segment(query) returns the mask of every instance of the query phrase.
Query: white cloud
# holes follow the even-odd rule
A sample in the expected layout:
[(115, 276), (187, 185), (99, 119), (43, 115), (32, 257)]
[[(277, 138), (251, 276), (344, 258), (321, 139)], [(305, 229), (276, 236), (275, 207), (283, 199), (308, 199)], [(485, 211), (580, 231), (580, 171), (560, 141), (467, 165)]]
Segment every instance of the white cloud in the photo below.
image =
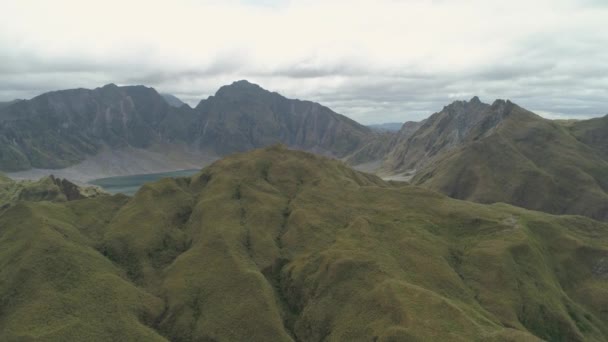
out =
[(597, 1), (552, 0), (493, 2), (474, 0), (385, 0), (203, 1), (125, 1), (113, 0), (98, 2), (67, 0), (49, 1), (2, 1), (0, 26), (0, 98), (29, 97), (48, 90), (77, 87), (94, 87), (110, 82), (121, 84), (143, 83), (180, 96), (192, 104), (212, 93), (221, 85), (245, 78), (288, 96), (318, 100), (361, 122), (402, 121), (422, 118), (453, 100), (478, 95), (490, 103), (494, 98), (509, 98), (530, 108), (572, 116), (605, 114), (608, 110), (608, 68), (605, 63), (608, 58), (608, 7)]

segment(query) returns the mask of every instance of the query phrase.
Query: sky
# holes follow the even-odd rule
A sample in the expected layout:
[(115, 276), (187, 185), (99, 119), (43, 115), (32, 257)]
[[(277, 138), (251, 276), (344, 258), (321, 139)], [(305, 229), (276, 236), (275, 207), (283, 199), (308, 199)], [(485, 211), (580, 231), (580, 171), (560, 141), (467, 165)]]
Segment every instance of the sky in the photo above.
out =
[(71, 88), (94, 88), (109, 83), (121, 85), (143, 84), (177, 96), (192, 105), (213, 94), (221, 86), (243, 78), (289, 97), (317, 101), (364, 124), (421, 120), (456, 100), (467, 100), (476, 95), (490, 104), (497, 98), (508, 99), (547, 118), (587, 118), (608, 114), (608, 0), (512, 0), (508, 1), (466, 0), (222, 0), (201, 1), (189, 0), (156, 1), (152, 0), (55, 1), (0, 0), (0, 101), (32, 97), (47, 91)]

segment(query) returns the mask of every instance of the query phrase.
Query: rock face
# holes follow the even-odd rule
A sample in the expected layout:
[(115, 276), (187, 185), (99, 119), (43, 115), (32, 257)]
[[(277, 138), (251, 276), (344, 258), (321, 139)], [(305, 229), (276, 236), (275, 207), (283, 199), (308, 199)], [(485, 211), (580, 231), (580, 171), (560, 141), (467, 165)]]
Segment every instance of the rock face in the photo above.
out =
[(371, 130), (317, 103), (288, 99), (276, 93), (272, 93), (246, 81), (240, 81), (221, 88), (216, 95), (204, 100), (194, 109), (187, 106), (173, 107), (153, 89), (142, 86), (119, 87), (112, 84), (92, 90), (78, 89), (46, 93), (28, 101), (21, 101), (0, 110), (0, 170), (9, 171), (26, 170), (30, 168), (61, 168), (81, 162), (88, 156), (95, 155), (103, 148), (119, 149), (129, 147), (144, 149), (171, 144), (181, 144), (193, 149), (220, 155), (247, 150), (280, 142), (296, 148), (339, 157), (343, 157), (361, 147), (375, 135)]
[(485, 117), (485, 113), (490, 106), (481, 102), (477, 96), (468, 101), (457, 101), (447, 106), (440, 112), (434, 114), (421, 123), (407, 122), (398, 133), (394, 147), (389, 154), (385, 162), (388, 169), (399, 172), (414, 169), (418, 169), (427, 164), (437, 156), (452, 149), (462, 143), (467, 137), (471, 129)]
[(308, 101), (290, 100), (276, 93), (272, 93), (246, 81), (238, 81), (231, 85), (220, 88), (215, 95), (201, 102), (195, 109), (201, 114), (200, 124), (196, 135), (200, 148), (211, 148), (220, 155), (252, 149), (277, 143), (282, 143), (291, 147), (339, 157), (343, 157), (360, 147), (374, 134), (370, 129), (317, 103)]
[(603, 118), (577, 122), (567, 125), (541, 118), (509, 101), (497, 100), (491, 105), (481, 103), (476, 97), (468, 102), (456, 102), (433, 115), (407, 139), (402, 139), (388, 155), (384, 167), (396, 173), (414, 169), (416, 174), (412, 182), (444, 193), (452, 197), (485, 203), (504, 202), (527, 208), (558, 214), (579, 214), (602, 220), (608, 220), (608, 160), (606, 152), (607, 119)]
[(163, 93), (161, 94), (160, 94), (167, 103), (168, 104), (173, 107), (177, 108), (181, 107), (186, 104), (177, 97), (171, 94)]
[(165, 138), (163, 133), (173, 125), (165, 120), (171, 112), (165, 101), (152, 89), (141, 86), (127, 87), (118, 87), (111, 84), (94, 90), (78, 89), (47, 93), (27, 101), (22, 101), (0, 110), (0, 169), (7, 171), (14, 171), (32, 168), (60, 168), (80, 162), (88, 155), (96, 154), (104, 144), (114, 149), (129, 146), (145, 148)]

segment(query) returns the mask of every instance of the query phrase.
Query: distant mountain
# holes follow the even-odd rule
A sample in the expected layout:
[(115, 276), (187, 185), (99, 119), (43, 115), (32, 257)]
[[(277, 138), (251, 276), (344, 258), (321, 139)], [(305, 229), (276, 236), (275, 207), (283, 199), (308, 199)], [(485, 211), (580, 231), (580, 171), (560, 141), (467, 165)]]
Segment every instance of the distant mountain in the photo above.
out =
[(578, 140), (587, 145), (592, 147), (604, 155), (604, 157), (608, 159), (608, 115), (604, 116), (605, 117), (581, 121), (574, 122), (570, 127), (573, 134)]
[(11, 101), (0, 102), (0, 109), (11, 105), (20, 101), (23, 101), (19, 99), (16, 99)]
[(375, 135), (370, 129), (317, 103), (305, 101), (287, 99), (279, 94), (267, 91), (257, 85), (244, 81), (239, 81), (227, 86), (221, 87), (214, 96), (200, 102), (195, 110), (201, 115), (195, 136), (198, 147), (209, 149), (220, 155), (248, 150), (281, 142), (292, 147), (341, 158), (346, 156), (362, 146)]
[[(173, 107), (154, 89), (141, 86), (118, 87), (112, 84), (91, 90), (77, 89), (46, 93), (30, 100), (19, 101), (0, 109), (0, 171), (69, 168), (60, 176), (83, 180), (108, 176), (198, 168), (222, 156), (280, 143), (291, 147), (341, 159), (361, 170), (412, 182), (444, 193), (452, 197), (486, 203), (503, 202), (556, 214), (579, 214), (602, 220), (608, 219), (608, 117), (582, 121), (553, 121), (542, 118), (508, 101), (498, 100), (490, 105), (475, 97), (468, 101), (456, 101), (421, 122), (405, 122), (397, 132), (377, 132), (314, 102), (289, 99), (246, 81), (238, 81), (218, 89), (215, 95), (203, 100), (194, 108), (187, 106)], [(40, 175), (33, 170), (29, 177)]]
[(276, 146), (226, 157), (190, 178), (166, 179), (146, 185), (132, 198), (117, 195), (63, 203), (21, 202), (0, 213), (1, 277), (0, 341), (10, 341), (216, 341), (605, 341), (608, 336), (608, 224), (577, 216), (554, 216), (501, 204), (485, 205), (456, 200), (419, 187), (385, 182), (375, 176), (354, 171), (338, 161)]
[(81, 163), (107, 150), (123, 150), (131, 148), (153, 151), (160, 150), (168, 157), (179, 154), (176, 150), (209, 156), (219, 156), (281, 142), (291, 147), (342, 158), (362, 147), (376, 135), (372, 130), (317, 103), (288, 99), (276, 93), (272, 93), (246, 81), (240, 81), (220, 88), (214, 97), (201, 101), (195, 109), (186, 106), (174, 107), (168, 104), (166, 99), (153, 89), (142, 86), (119, 87), (112, 84), (92, 90), (78, 89), (50, 92), (26, 101), (21, 101), (0, 109), (0, 170), (9, 171), (27, 170), (31, 168), (58, 169)]
[(413, 169), (415, 174), (412, 182), (444, 193), (452, 197), (486, 203), (504, 202), (530, 209), (559, 214), (579, 214), (602, 220), (608, 220), (608, 160), (605, 153), (605, 138), (608, 134), (605, 118), (578, 122), (569, 127), (540, 117), (508, 101), (498, 100), (491, 105), (484, 104), (475, 98), (468, 102), (456, 102), (433, 115), (402, 144), (397, 144), (387, 158), (385, 166), (395, 172), (402, 172)]
[(138, 148), (147, 148), (158, 142), (165, 141), (184, 140), (188, 126), (185, 121), (195, 121), (195, 113), (180, 113), (180, 120), (174, 120), (177, 114), (154, 89), (141, 86), (119, 87), (111, 84), (94, 90), (78, 89), (50, 92), (26, 101), (21, 101), (0, 110), (0, 169), (7, 171), (25, 170), (31, 168), (61, 168), (81, 162), (88, 156), (95, 155), (105, 146), (113, 149), (131, 146)]
[(186, 104), (177, 97), (171, 94), (166, 93), (162, 93), (160, 94), (163, 98), (170, 106), (178, 108)]
[(489, 106), (481, 102), (477, 96), (468, 101), (457, 101), (443, 108), (441, 112), (435, 113), (421, 123), (407, 122), (397, 134), (395, 146), (386, 159), (386, 164), (389, 169), (397, 171), (415, 170), (427, 164), (437, 156), (458, 146), (465, 140), (471, 129), (485, 117), (485, 112)]
[(404, 123), (400, 123), (395, 122), (393, 123), (372, 124), (367, 126), (373, 130), (381, 132), (396, 132), (400, 130), (403, 124)]

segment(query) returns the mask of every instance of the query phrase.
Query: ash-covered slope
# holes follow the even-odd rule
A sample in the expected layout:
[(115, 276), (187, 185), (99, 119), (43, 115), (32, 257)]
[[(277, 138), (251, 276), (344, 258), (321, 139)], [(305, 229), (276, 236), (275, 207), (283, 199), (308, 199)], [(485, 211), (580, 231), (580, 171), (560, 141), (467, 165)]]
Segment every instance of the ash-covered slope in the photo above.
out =
[(42, 339), (52, 341), (83, 339), (90, 341), (127, 340), (166, 341), (230, 340), (269, 341), (371, 340), (530, 341), (540, 340), (608, 341), (608, 271), (608, 225), (581, 217), (559, 217), (503, 205), (482, 205), (452, 199), (420, 187), (388, 184), (376, 177), (351, 170), (344, 164), (311, 154), (273, 147), (224, 158), (189, 179), (167, 179), (144, 186), (132, 199), (118, 196), (62, 203), (21, 203), (0, 214), (0, 280), (0, 340)]

